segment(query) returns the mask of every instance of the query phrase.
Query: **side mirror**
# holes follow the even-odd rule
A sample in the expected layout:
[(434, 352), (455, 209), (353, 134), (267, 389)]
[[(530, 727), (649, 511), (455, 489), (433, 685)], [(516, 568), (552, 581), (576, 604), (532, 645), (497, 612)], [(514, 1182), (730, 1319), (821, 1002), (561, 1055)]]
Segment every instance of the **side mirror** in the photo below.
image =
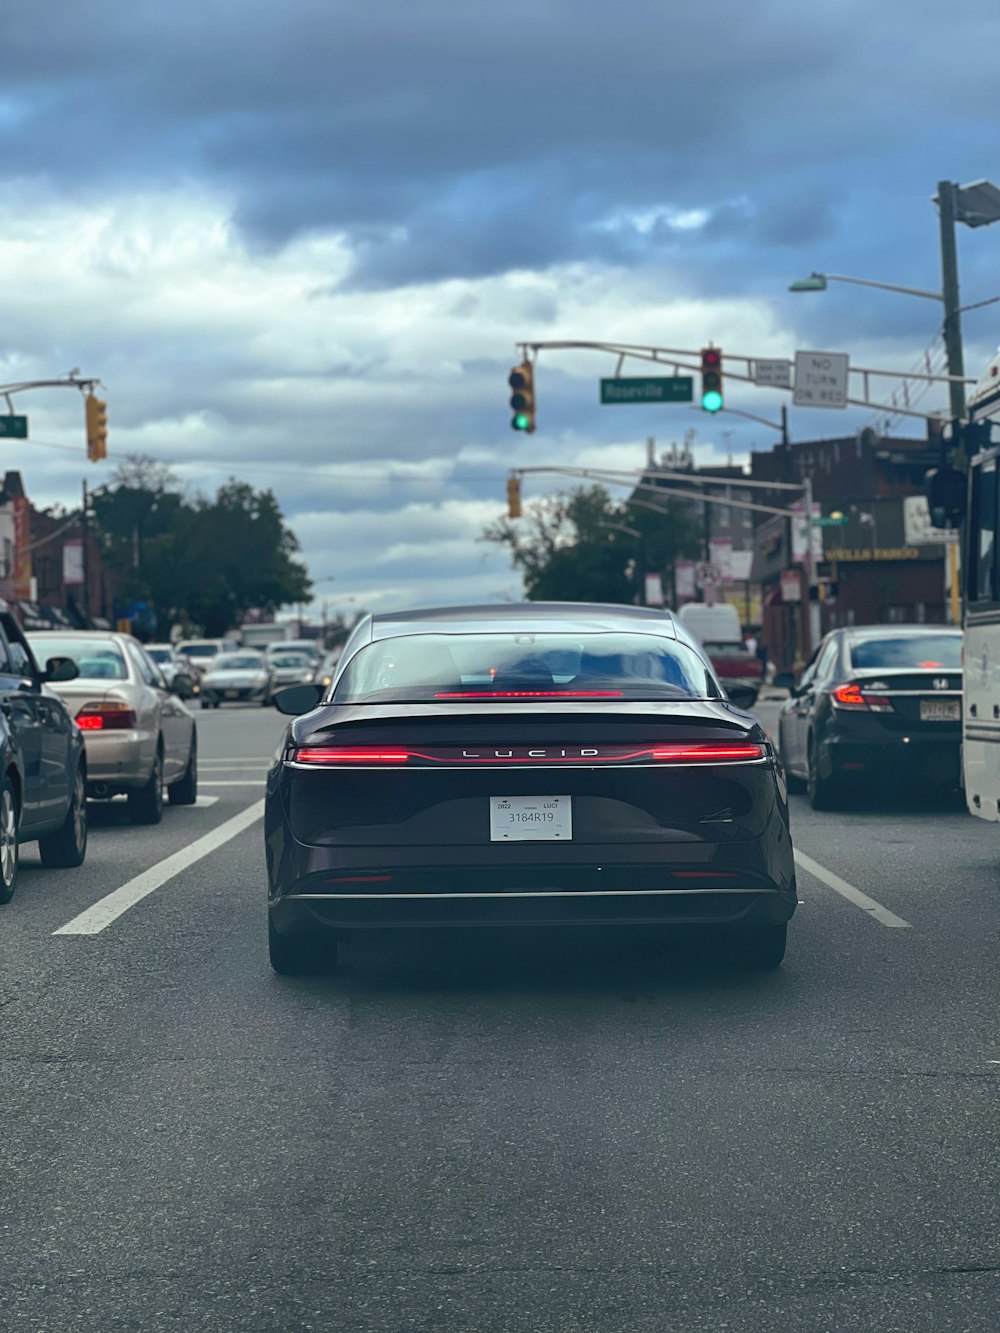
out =
[(308, 712), (317, 706), (324, 692), (321, 686), (310, 684), (303, 684), (289, 687), (277, 692), (272, 699), (279, 713), (291, 716), (298, 716)]
[(48, 683), (56, 683), (67, 682), (80, 676), (79, 669), (74, 661), (68, 657), (53, 657), (47, 660), (43, 680)]
[(747, 710), (752, 709), (756, 704), (759, 692), (756, 686), (734, 682), (726, 685), (726, 693), (729, 700), (735, 707)]
[(177, 671), (174, 676), (169, 688), (171, 692), (183, 698), (189, 697), (194, 692), (195, 684), (194, 677), (186, 672)]
[(793, 674), (789, 672), (782, 672), (775, 675), (773, 682), (773, 686), (778, 689), (786, 689), (793, 693), (795, 686), (795, 680)]

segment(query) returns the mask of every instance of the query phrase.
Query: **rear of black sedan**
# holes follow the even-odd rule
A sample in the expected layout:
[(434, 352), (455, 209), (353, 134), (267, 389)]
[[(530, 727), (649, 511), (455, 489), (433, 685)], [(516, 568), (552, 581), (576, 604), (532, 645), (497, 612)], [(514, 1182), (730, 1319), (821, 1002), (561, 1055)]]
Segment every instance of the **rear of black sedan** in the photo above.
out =
[(760, 967), (780, 964), (796, 894), (785, 790), (767, 736), (755, 720), (726, 702), (708, 664), (692, 646), (675, 638), (668, 616), (653, 629), (616, 615), (557, 613), (543, 619), (510, 607), (430, 618), (386, 617), (369, 622), (348, 646), (331, 698), (294, 721), (269, 777), (266, 822), (271, 962), (279, 972), (301, 971), (321, 962), (316, 942), (361, 928), (545, 924), (720, 925), (743, 962)]

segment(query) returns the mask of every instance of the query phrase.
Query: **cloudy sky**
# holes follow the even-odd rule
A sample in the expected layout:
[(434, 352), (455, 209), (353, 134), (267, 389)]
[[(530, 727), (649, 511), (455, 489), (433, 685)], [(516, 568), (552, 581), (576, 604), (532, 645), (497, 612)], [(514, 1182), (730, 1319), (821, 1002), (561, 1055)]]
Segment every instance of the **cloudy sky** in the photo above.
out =
[[(539, 431), (529, 438), (510, 431), (506, 381), (517, 340), (615, 340), (783, 358), (798, 348), (849, 351), (854, 363), (908, 370), (938, 346), (939, 307), (929, 301), (839, 285), (818, 296), (788, 295), (787, 282), (816, 269), (927, 288), (940, 286), (934, 190), (937, 180), (1000, 179), (1000, 7), (992, 0), (946, 6), (921, 0), (842, 0), (827, 7), (777, 0), (685, 7), (649, 0), (483, 3), (479, 0), (174, 0), (170, 5), (102, 0), (6, 0), (0, 123), (0, 254), (5, 310), (0, 356), (3, 382), (82, 371), (108, 386), (110, 460), (87, 465), (77, 395), (58, 390), (17, 400), (32, 420), (28, 444), (2, 442), (4, 467), (19, 467), (36, 504), (73, 503), (83, 477), (98, 486), (127, 451), (166, 460), (192, 488), (212, 489), (231, 474), (275, 490), (330, 610), (511, 596), (519, 588), (503, 557), (476, 541), (483, 525), (502, 512), (505, 470), (514, 465), (640, 466), (649, 435), (664, 448), (693, 428), (700, 462), (772, 446), (773, 432), (728, 412), (715, 419), (685, 407), (599, 407), (597, 380), (615, 365), (595, 353), (543, 353), (538, 367)], [(1000, 226), (961, 233), (962, 296), (968, 303), (1000, 294)], [(965, 316), (968, 369), (974, 375), (1000, 342), (1000, 304)], [(791, 410), (793, 438), (853, 431), (873, 420), (871, 412)], [(776, 419), (782, 397), (775, 391), (730, 388), (726, 405)], [(559, 483), (534, 480), (529, 497)]]

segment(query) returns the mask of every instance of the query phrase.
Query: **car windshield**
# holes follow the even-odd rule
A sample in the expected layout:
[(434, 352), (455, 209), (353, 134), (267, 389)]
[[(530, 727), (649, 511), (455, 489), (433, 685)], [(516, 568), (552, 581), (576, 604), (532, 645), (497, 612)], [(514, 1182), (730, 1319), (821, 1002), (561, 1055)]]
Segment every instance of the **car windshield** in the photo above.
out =
[(310, 660), (305, 654), (274, 654), (271, 658), (272, 665), (279, 668), (305, 668), (311, 665)]
[(124, 656), (113, 641), (65, 639), (46, 634), (44, 640), (30, 639), (33, 650), (38, 658), (46, 661), (53, 657), (69, 657), (77, 666), (80, 679), (98, 679), (125, 680), (129, 676)]
[(183, 646), (178, 650), (183, 654), (190, 657), (211, 657), (217, 655), (219, 650), (217, 646), (212, 644), (193, 644)]
[(852, 641), (850, 650), (852, 666), (857, 669), (910, 668), (961, 668), (962, 638), (960, 634), (931, 633), (863, 638)]
[(147, 654), (157, 663), (169, 663), (172, 659), (172, 649), (155, 648), (147, 646), (146, 649)]
[(527, 702), (566, 699), (667, 699), (719, 697), (715, 683), (698, 655), (683, 643), (648, 635), (621, 633), (533, 633), (529, 632), (457, 635), (427, 634), (385, 639), (363, 648), (349, 663), (335, 690), (336, 702), (504, 700), (513, 698)]
[(212, 671), (253, 670), (263, 670), (263, 661), (259, 656), (251, 654), (219, 654), (212, 665)]

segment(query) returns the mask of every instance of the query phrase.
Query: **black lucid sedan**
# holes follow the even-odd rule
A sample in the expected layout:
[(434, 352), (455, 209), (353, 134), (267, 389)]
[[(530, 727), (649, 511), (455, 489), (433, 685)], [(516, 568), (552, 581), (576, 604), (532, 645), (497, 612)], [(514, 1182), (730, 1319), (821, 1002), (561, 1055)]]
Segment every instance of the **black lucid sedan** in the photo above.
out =
[(834, 630), (823, 639), (779, 715), (779, 750), (791, 789), (805, 787), (813, 809), (833, 809), (852, 793), (858, 794), (877, 785), (897, 790), (900, 786), (955, 789), (960, 777), (962, 666), (962, 630), (943, 627), (887, 625)]
[(297, 715), (269, 774), (265, 816), (270, 962), (282, 974), (325, 968), (332, 960), (330, 941), (359, 928), (536, 924), (706, 924), (722, 926), (728, 955), (747, 966), (770, 968), (780, 964), (797, 896), (784, 781), (767, 736), (757, 720), (728, 702), (707, 660), (669, 613), (646, 619), (618, 610), (567, 606), (561, 608), (508, 605), (418, 611), (368, 617), (352, 632), (331, 687), (297, 686), (276, 695), (279, 710)]
[(17, 885), (20, 844), (36, 840), (44, 866), (73, 868), (83, 863), (87, 847), (86, 764), (82, 734), (63, 703), (48, 687), (48, 683), (73, 679), (79, 673), (73, 661), (55, 655), (40, 668), (17, 622), (6, 603), (0, 601), (0, 903), (10, 902)]

